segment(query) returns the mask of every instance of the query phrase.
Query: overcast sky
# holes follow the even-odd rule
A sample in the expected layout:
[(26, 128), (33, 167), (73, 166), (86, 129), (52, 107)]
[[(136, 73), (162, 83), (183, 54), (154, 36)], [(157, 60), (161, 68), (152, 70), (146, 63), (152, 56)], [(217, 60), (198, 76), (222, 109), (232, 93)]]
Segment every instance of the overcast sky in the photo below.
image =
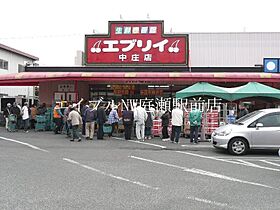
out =
[(0, 43), (4, 44), (33, 55), (39, 57), (41, 66), (73, 66), (76, 50), (84, 50), (84, 34), (91, 34), (94, 30), (98, 33), (107, 33), (108, 21), (125, 20), (149, 20), (164, 20), (164, 27), (166, 32), (170, 32), (171, 28), (173, 33), (192, 32), (240, 32), (244, 31), (251, 32), (280, 32), (279, 16), (280, 4), (279, 0), (188, 0), (173, 0), (169, 1), (147, 0), (136, 1), (130, 0), (51, 0), (44, 1), (34, 0), (0, 0), (1, 4), (0, 21)]

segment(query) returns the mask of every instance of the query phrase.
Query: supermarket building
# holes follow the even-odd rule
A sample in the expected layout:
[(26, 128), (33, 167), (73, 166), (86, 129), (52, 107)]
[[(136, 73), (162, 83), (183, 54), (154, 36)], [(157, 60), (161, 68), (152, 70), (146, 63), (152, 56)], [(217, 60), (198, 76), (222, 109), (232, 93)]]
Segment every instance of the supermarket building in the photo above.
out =
[[(176, 92), (197, 82), (203, 81), (226, 87), (233, 87), (242, 85), (252, 81), (259, 82), (280, 89), (280, 70), (279, 66), (280, 50), (280, 32), (267, 32), (209, 33), (192, 33), (184, 34), (164, 33), (164, 21), (110, 21), (108, 25), (108, 34), (94, 34), (85, 36), (85, 48), (84, 65), (75, 67), (26, 67), (23, 73), (0, 75), (0, 85), (39, 85), (40, 101), (50, 105), (57, 100), (77, 101), (81, 98), (92, 100), (97, 100), (102, 97), (107, 99), (136, 98), (174, 97)], [(263, 100), (274, 106), (278, 103), (275, 99)]]

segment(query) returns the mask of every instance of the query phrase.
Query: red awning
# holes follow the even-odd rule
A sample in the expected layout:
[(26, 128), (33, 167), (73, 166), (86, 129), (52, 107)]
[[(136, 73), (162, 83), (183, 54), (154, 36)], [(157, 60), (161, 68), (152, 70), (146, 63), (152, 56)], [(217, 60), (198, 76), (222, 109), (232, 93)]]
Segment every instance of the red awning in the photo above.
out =
[(261, 82), (270, 83), (280, 82), (280, 74), (272, 73), (200, 73), (178, 72), (21, 72), (23, 73), (10, 74), (6, 74), (0, 75), (0, 86), (16, 86), (37, 85), (41, 82), (56, 81), (89, 81), (102, 83), (123, 82), (131, 82), (162, 83), (183, 84), (187, 82), (191, 82), (193, 83), (202, 81), (207, 82), (230, 82), (234, 83), (239, 82)]

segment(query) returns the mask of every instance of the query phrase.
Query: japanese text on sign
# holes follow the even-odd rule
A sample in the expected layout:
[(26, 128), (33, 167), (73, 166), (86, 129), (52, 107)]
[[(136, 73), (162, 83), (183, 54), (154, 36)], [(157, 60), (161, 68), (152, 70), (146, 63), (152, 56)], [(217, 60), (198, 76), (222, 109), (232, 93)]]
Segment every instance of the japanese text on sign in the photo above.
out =
[[(164, 112), (167, 110), (171, 110), (171, 109), (179, 104), (181, 108), (182, 109), (187, 112), (193, 109), (194, 108), (196, 108), (203, 112), (206, 111), (210, 111), (217, 110), (218, 112), (221, 110), (222, 106), (221, 100), (216, 98), (210, 99), (206, 101), (194, 98), (191, 100), (185, 99), (167, 98), (159, 97), (161, 98), (156, 98), (130, 99), (125, 99), (127, 100), (122, 99), (121, 102), (123, 105), (123, 110), (129, 109), (128, 108), (128, 106), (134, 107), (138, 103), (143, 107), (149, 109), (154, 108), (152, 109), (158, 110)], [(120, 105), (120, 103), (117, 103), (113, 100), (109, 101), (105, 101), (105, 103), (107, 103), (106, 107), (110, 107), (110, 105), (116, 105), (116, 104)], [(104, 99), (101, 99), (95, 102), (95, 103), (99, 104)]]
[(162, 26), (163, 22), (152, 22), (144, 21), (143, 23), (137, 22), (133, 23), (129, 23), (125, 22), (112, 23), (109, 27), (109, 35), (86, 35), (86, 64), (133, 64), (137, 63), (142, 64), (158, 64), (162, 63), (179, 64), (187, 65), (188, 41), (188, 35), (177, 35), (173, 34), (169, 35), (163, 35)]

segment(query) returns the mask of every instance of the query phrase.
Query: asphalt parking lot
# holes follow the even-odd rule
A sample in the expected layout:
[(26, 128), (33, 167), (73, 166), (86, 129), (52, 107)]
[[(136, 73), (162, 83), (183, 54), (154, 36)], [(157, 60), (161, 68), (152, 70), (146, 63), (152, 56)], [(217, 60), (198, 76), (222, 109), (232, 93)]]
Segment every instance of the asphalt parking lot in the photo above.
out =
[(245, 156), (233, 156), (224, 151), (214, 149), (209, 142), (202, 142), (197, 145), (189, 144), (188, 139), (180, 138), (180, 144), (173, 144), (169, 142), (164, 142), (157, 138), (143, 142), (124, 140), (121, 136), (103, 140), (72, 142), (64, 135), (55, 135), (51, 132), (33, 132), (25, 133), (21, 132), (9, 133), (0, 128), (0, 157), (1, 161), (0, 170), (0, 209), (138, 209), (279, 209), (280, 203), (280, 185), (278, 181), (280, 170), (280, 158), (277, 151), (254, 151)]

